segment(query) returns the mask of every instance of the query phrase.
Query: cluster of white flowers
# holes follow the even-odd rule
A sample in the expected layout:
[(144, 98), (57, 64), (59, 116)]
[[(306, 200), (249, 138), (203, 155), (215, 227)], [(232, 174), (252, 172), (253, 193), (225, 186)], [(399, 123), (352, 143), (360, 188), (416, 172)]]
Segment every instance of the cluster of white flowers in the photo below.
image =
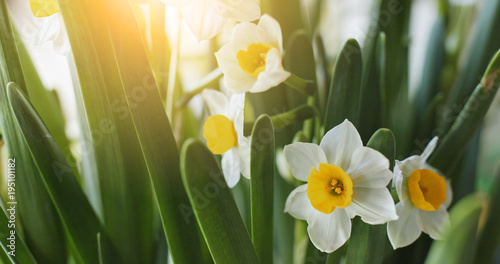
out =
[[(360, 135), (352, 123), (346, 120), (325, 134), (319, 146), (312, 143), (296, 143), (285, 146), (284, 154), (294, 177), (305, 183), (291, 192), (286, 202), (285, 211), (296, 218), (307, 221), (309, 237), (317, 248), (325, 252), (332, 252), (340, 247), (349, 239), (351, 231), (351, 219), (358, 215), (366, 223), (374, 225), (387, 223), (387, 233), (394, 248), (406, 246), (415, 241), (423, 231), (435, 239), (440, 239), (444, 228), (449, 225), (448, 208), (451, 202), (451, 187), (437, 171), (425, 162), (437, 144), (437, 138), (433, 139), (420, 156), (413, 156), (397, 163), (392, 173), (387, 158), (379, 152), (363, 145)], [(280, 24), (269, 15), (260, 16), (260, 9), (256, 0), (162, 0), (165, 4), (179, 7), (189, 28), (199, 40), (210, 39), (220, 32), (224, 23), (229, 20), (241, 22), (234, 27), (231, 40), (214, 54), (223, 73), (227, 93), (206, 89), (202, 94), (210, 115), (203, 126), (203, 136), (207, 141), (208, 148), (215, 154), (222, 155), (222, 167), (228, 186), (232, 188), (238, 183), (241, 175), (250, 178), (250, 140), (243, 134), (245, 96), (246, 92), (254, 93), (263, 92), (282, 83), (292, 75), (282, 67), (283, 42)], [(29, 0), (34, 16), (51, 16), (58, 12), (57, 4), (47, 7), (46, 3), (56, 1)], [(392, 181), (400, 200), (396, 205), (387, 186)], [(258, 24), (250, 23), (260, 18)]]
[[(388, 223), (387, 228), (389, 239), (394, 248), (404, 247), (414, 242), (423, 231), (435, 239), (440, 239), (443, 230), (449, 223), (447, 209), (451, 201), (451, 189), (442, 176), (436, 173), (437, 170), (425, 163), (437, 143), (437, 138), (433, 139), (421, 156), (413, 156), (403, 161), (398, 161), (393, 174), (389, 169), (389, 160), (379, 152), (363, 145), (357, 129), (347, 120), (330, 130), (323, 138), (319, 146), (311, 143), (294, 143), (285, 147), (284, 154), (295, 178), (307, 183), (296, 188), (289, 196), (284, 210), (296, 218), (307, 221), (309, 236), (316, 247), (325, 252), (333, 252), (345, 243), (351, 235), (351, 219), (357, 215), (365, 222), (374, 225)], [(387, 186), (392, 179), (401, 202), (395, 205)]]
[[(295, 143), (286, 146), (284, 150), (285, 157), (295, 178), (306, 183), (296, 188), (289, 196), (284, 209), (295, 218), (307, 221), (309, 237), (317, 248), (325, 252), (333, 252), (349, 239), (351, 231), (351, 219), (358, 215), (366, 223), (375, 225), (387, 223), (389, 238), (394, 248), (406, 246), (415, 241), (423, 231), (435, 239), (441, 238), (442, 231), (449, 223), (447, 209), (451, 201), (451, 188), (439, 174), (425, 162), (436, 145), (437, 138), (433, 139), (421, 156), (413, 156), (396, 164), (393, 174), (389, 167), (389, 160), (378, 151), (363, 146), (360, 136), (353, 124), (347, 120), (326, 133), (319, 146), (311, 143)], [(214, 154), (222, 154), (222, 168), (229, 187), (234, 187), (242, 175), (249, 178), (250, 152), (249, 139), (243, 136), (243, 111), (246, 92), (254, 93), (263, 92), (284, 82), (291, 74), (282, 67), (283, 44), (280, 24), (268, 15), (263, 15), (257, 24), (246, 22), (239, 23), (233, 29), (231, 41), (214, 54), (223, 73), (227, 95), (217, 91), (206, 90), (202, 93), (210, 115), (205, 123), (203, 135), (207, 141), (208, 146)], [(208, 18), (218, 16), (239, 21), (255, 20), (254, 14), (261, 14), (253, 8), (254, 0), (233, 1), (233, 11), (227, 17), (216, 8), (207, 8), (211, 4), (216, 6), (225, 1), (203, 1), (197, 7), (192, 0), (188, 6), (185, 2), (182, 11), (186, 19), (194, 13), (206, 12)], [(199, 40), (211, 37), (220, 31), (220, 23), (207, 25), (199, 20), (187, 22)], [(387, 186), (392, 179), (401, 201), (396, 205)], [(239, 8), (248, 8), (246, 12), (235, 12)]]

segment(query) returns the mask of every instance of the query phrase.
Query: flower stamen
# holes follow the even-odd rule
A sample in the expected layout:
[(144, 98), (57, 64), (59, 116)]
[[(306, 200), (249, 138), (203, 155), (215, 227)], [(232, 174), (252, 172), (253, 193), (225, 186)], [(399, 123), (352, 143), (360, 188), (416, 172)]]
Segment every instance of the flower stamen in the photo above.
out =
[(259, 74), (265, 70), (267, 53), (274, 47), (271, 45), (259, 42), (260, 43), (253, 43), (249, 45), (246, 51), (242, 50), (238, 51), (236, 56), (240, 67), (243, 71), (252, 76), (257, 78)]
[(313, 207), (318, 210), (326, 214), (333, 212), (336, 207), (343, 208), (347, 207), (351, 202), (353, 190), (353, 185), (350, 178), (342, 168), (329, 164), (321, 163), (319, 166), (319, 171), (313, 168), (311, 169), (311, 173), (308, 179), (307, 195)]

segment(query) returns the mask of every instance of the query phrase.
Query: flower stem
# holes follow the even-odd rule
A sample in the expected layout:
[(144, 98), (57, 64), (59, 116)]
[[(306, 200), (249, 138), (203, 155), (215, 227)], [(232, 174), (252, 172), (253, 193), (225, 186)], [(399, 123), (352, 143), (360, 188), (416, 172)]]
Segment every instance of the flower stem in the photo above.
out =
[[(311, 106), (307, 105), (303, 105), (289, 111), (276, 115), (270, 117), (273, 123), (274, 129), (278, 129), (292, 124), (298, 122), (314, 117), (317, 113), (317, 109)], [(244, 135), (250, 135), (254, 124), (254, 122), (245, 122), (244, 127)]]
[(166, 106), (166, 110), (167, 114), (171, 121), (173, 120), (174, 105), (173, 105), (175, 90), (176, 78), (178, 66), (178, 62), (180, 54), (180, 50), (181, 28), (181, 18), (182, 20), (180, 9), (178, 9), (179, 19), (178, 18), (177, 38), (172, 48), (172, 53), (171, 57), (168, 81), (167, 90)]
[(222, 72), (218, 67), (206, 76), (196, 85), (194, 89), (189, 92), (185, 93), (180, 99), (176, 105), (176, 107), (178, 110), (186, 106), (193, 97), (200, 93), (205, 89), (209, 87), (214, 85), (222, 76)]
[(314, 95), (315, 91), (315, 82), (313, 81), (303, 79), (293, 74), (291, 74), (291, 76), (283, 82), (286, 84), (286, 85), (302, 93), (309, 95)]

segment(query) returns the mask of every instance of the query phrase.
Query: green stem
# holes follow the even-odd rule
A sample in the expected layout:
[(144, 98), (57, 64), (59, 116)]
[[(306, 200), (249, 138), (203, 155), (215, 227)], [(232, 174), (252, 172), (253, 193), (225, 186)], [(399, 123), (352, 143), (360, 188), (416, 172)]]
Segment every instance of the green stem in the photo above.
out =
[(284, 81), (284, 84), (302, 93), (309, 95), (314, 95), (315, 91), (315, 82), (308, 80), (303, 79), (293, 74), (289, 77), (289, 78)]
[[(312, 142), (313, 137), (314, 125), (314, 120), (307, 120), (304, 122), (303, 129), (304, 135), (308, 138), (308, 142)], [(309, 96), (307, 100), (307, 105), (314, 107), (315, 103), (315, 97), (313, 96)]]
[(180, 48), (181, 30), (181, 22), (182, 16), (179, 8), (178, 12), (179, 16), (177, 38), (174, 45), (172, 49), (172, 54), (170, 64), (168, 84), (167, 89), (166, 108), (168, 117), (172, 120), (173, 119), (174, 105), (173, 105), (175, 90), (176, 81), (176, 77), (180, 52)]
[(223, 75), (222, 71), (218, 68), (217, 68), (206, 76), (197, 84), (193, 90), (184, 94), (180, 99), (176, 106), (177, 110), (181, 109), (187, 105), (193, 97), (200, 93), (205, 89), (212, 86), (217, 83), (222, 76)]
[[(278, 129), (292, 124), (294, 123), (303, 121), (313, 117), (317, 114), (317, 110), (313, 107), (308, 105), (303, 105), (289, 111), (276, 115), (270, 117), (273, 123), (274, 129)], [(254, 124), (254, 122), (245, 122), (244, 127), (244, 135), (250, 135)]]

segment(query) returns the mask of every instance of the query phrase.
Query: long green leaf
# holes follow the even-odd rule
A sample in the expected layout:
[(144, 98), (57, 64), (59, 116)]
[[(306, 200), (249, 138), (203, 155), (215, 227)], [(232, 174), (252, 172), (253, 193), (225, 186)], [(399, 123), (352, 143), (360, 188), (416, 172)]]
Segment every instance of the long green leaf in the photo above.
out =
[[(75, 247), (77, 251), (77, 259), (84, 263), (98, 263), (98, 250), (96, 240), (97, 233), (105, 234), (96, 215), (89, 203), (71, 170), (66, 170), (64, 174), (58, 171), (61, 166), (69, 169), (69, 166), (64, 155), (34, 108), (25, 96), (13, 83), (8, 84), (8, 98), (25, 140), (30, 150), (32, 156), (42, 176), (45, 187), (49, 192), (50, 196), (65, 227), (69, 234), (70, 241)], [(107, 252), (110, 259), (120, 259), (112, 252)], [(104, 242), (109, 243), (106, 236)]]
[[(181, 212), (179, 204), (188, 203), (188, 198), (183, 188), (179, 164), (179, 153), (169, 119), (166, 114), (150, 67), (140, 35), (139, 29), (134, 21), (129, 18), (134, 16), (130, 5), (121, 5), (119, 0), (106, 0), (106, 11), (113, 15), (109, 20), (110, 32), (124, 90), (128, 102), (140, 145), (153, 185), (167, 239), (174, 261), (199, 262), (203, 257), (201, 253), (205, 245), (201, 244), (195, 223), (189, 223)], [(137, 94), (138, 87), (142, 87), (146, 94), (143, 101)], [(130, 63), (130, 55), (134, 54), (134, 63)], [(120, 5), (120, 9), (116, 10), (116, 5)], [(124, 26), (128, 30), (123, 30)]]
[[(421, 78), (417, 92), (416, 101), (416, 112), (419, 131), (417, 136), (421, 139), (432, 137), (432, 130), (435, 126), (435, 116), (433, 116), (427, 120), (424, 119), (426, 111), (429, 107), (433, 107), (431, 101), (435, 98), (439, 91), (439, 84), (445, 61), (445, 45), (444, 41), (445, 33), (445, 20), (443, 17), (439, 17), (434, 23), (425, 57), (422, 78)], [(431, 123), (423, 123), (427, 121)]]
[(446, 173), (451, 169), (457, 160), (463, 153), (482, 122), (500, 86), (500, 50), (498, 50), (495, 56), (490, 63), (479, 84), (469, 99), (450, 129), (436, 149), (434, 153), (429, 159), (429, 163), (442, 171)]
[(328, 97), (328, 101), (324, 121), (324, 130), (328, 131), (335, 126), (339, 124), (346, 118), (350, 120), (355, 126), (358, 125), (361, 94), (362, 62), (361, 49), (357, 41), (353, 39), (349, 39), (344, 45), (338, 55)]
[(478, 243), (475, 261), (475, 263), (479, 263), (490, 264), (494, 263), (495, 254), (496, 254), (500, 240), (500, 229), (498, 228), (498, 224), (500, 221), (500, 173), (497, 173), (496, 178), (493, 185), (493, 192), (490, 196), (490, 203), (488, 209), (486, 220), (478, 239)]
[[(284, 65), (287, 70), (304, 79), (315, 81), (316, 77), (314, 55), (313, 48), (311, 43), (312, 41), (306, 31), (301, 29), (302, 30), (297, 30), (290, 36), (290, 40), (286, 49), (284, 60)], [(288, 107), (291, 108), (305, 104), (307, 101), (307, 97), (302, 93), (290, 88), (287, 91)]]
[(481, 74), (487, 67), (490, 58), (496, 54), (500, 45), (500, 34), (498, 34), (498, 28), (500, 28), (500, 1), (496, 0), (489, 0), (484, 3), (481, 11), (478, 15), (477, 25), (475, 25), (475, 31), (462, 58), (463, 63), (457, 73), (447, 102), (446, 107), (442, 121), (441, 128), (445, 134), (452, 126), (459, 113), (456, 109), (460, 109), (465, 108), (464, 103), (472, 92)]
[(26, 84), (13, 33), (7, 8), (4, 0), (0, 0), (0, 126), (6, 145), (9, 158), (16, 159), (16, 191), (15, 200), (18, 204), (19, 222), (23, 227), (26, 243), (37, 260), (44, 263), (57, 262), (61, 263), (66, 261), (66, 252), (64, 232), (60, 227), (61, 223), (46, 189), (38, 186), (43, 186), (43, 182), (24, 141), (7, 98), (7, 83), (12, 81), (18, 83), (23, 92), (27, 93)]
[[(24, 240), (21, 236), (17, 227), (16, 228), (16, 223), (19, 223), (14, 219), (8, 219), (12, 213), (16, 213), (17, 204), (13, 203), (8, 203), (6, 208), (2, 199), (0, 201), (2, 208), (0, 214), (0, 242), (4, 248), (6, 256), (4, 256), (4, 261), (8, 259), (9, 261), (16, 260), (20, 263), (32, 264), (36, 264), (37, 262), (28, 248)], [(12, 248), (10, 245), (12, 240), (15, 242), (14, 247)], [(10, 251), (16, 255), (12, 256), (8, 253)], [(6, 214), (3, 208), (8, 209)], [(11, 249), (15, 249), (13, 252)]]
[(273, 204), (274, 197), (273, 193), (274, 189), (275, 155), (275, 151), (274, 130), (272, 120), (265, 115), (258, 118), (253, 129), (251, 143), (251, 168), (250, 172), (251, 176), (251, 182), (252, 240), (258, 255), (261, 263), (273, 263)]
[[(102, 196), (104, 201), (105, 220), (111, 218), (113, 223), (108, 225), (113, 241), (118, 242), (122, 255), (128, 256), (126, 260), (132, 262), (147, 262), (152, 258), (154, 221), (151, 220), (151, 181), (168, 242), (174, 261), (182, 263), (197, 263), (202, 260), (198, 234), (195, 223), (187, 219), (190, 209), (187, 197), (182, 187), (176, 145), (146, 54), (138, 27), (134, 20), (129, 18), (134, 17), (130, 4), (115, 0), (97, 2), (93, 1), (75, 1), (60, 7), (67, 26), (74, 53), (84, 100), (91, 131), (99, 128), (99, 123), (103, 118), (110, 121), (114, 129), (108, 133), (104, 134), (100, 144), (94, 144), (101, 181)], [(112, 202), (120, 203), (127, 211), (120, 211)], [(121, 189), (113, 182), (118, 180), (127, 187)], [(115, 192), (110, 192), (103, 188), (103, 184)], [(179, 208), (182, 204), (189, 208)], [(131, 198), (129, 192), (136, 196)], [(117, 170), (115, 164), (120, 165)], [(114, 179), (108, 175), (115, 175)]]
[(16, 45), (18, 49), (19, 55), (25, 78), (29, 97), (31, 102), (39, 114), (56, 141), (67, 158), (74, 172), (77, 173), (75, 162), (70, 150), (70, 141), (65, 133), (66, 125), (64, 116), (57, 92), (54, 90), (47, 90), (44, 86), (40, 78), (21, 38), (18, 34), (15, 34), (16, 40)]
[(372, 46), (370, 49), (365, 48), (363, 51), (371, 51), (366, 54), (361, 85), (362, 95), (360, 109), (360, 114), (359, 131), (362, 139), (368, 139), (379, 127), (387, 127), (387, 103), (386, 105), (383, 83), (385, 79), (385, 35), (382, 31), (378, 37), (377, 41), (370, 42)]
[(473, 263), (475, 250), (477, 243), (477, 231), (479, 220), (483, 205), (482, 199), (475, 194), (471, 194), (463, 199), (454, 207), (450, 213), (450, 217), (451, 227), (445, 231), (444, 240), (435, 240), (432, 245), (426, 260), (425, 264), (462, 264)]
[[(384, 253), (384, 249), (387, 238), (386, 233), (386, 224), (376, 225), (370, 225), (365, 223), (357, 216), (353, 221), (352, 233), (349, 241), (349, 246), (347, 250), (346, 262), (352, 264), (362, 264), (360, 263), (373, 264), (382, 263)], [(391, 164), (394, 164), (395, 150), (395, 141), (393, 133), (387, 129), (379, 129), (370, 139), (367, 146), (372, 148), (380, 152), (390, 160)]]
[(199, 225), (204, 236), (215, 263), (247, 263), (251, 264), (260, 263), (257, 255), (239, 212), (233, 197), (226, 183), (220, 168), (215, 158), (210, 151), (202, 142), (194, 140), (187, 140), (183, 146), (181, 153), (181, 168), (184, 185)]

